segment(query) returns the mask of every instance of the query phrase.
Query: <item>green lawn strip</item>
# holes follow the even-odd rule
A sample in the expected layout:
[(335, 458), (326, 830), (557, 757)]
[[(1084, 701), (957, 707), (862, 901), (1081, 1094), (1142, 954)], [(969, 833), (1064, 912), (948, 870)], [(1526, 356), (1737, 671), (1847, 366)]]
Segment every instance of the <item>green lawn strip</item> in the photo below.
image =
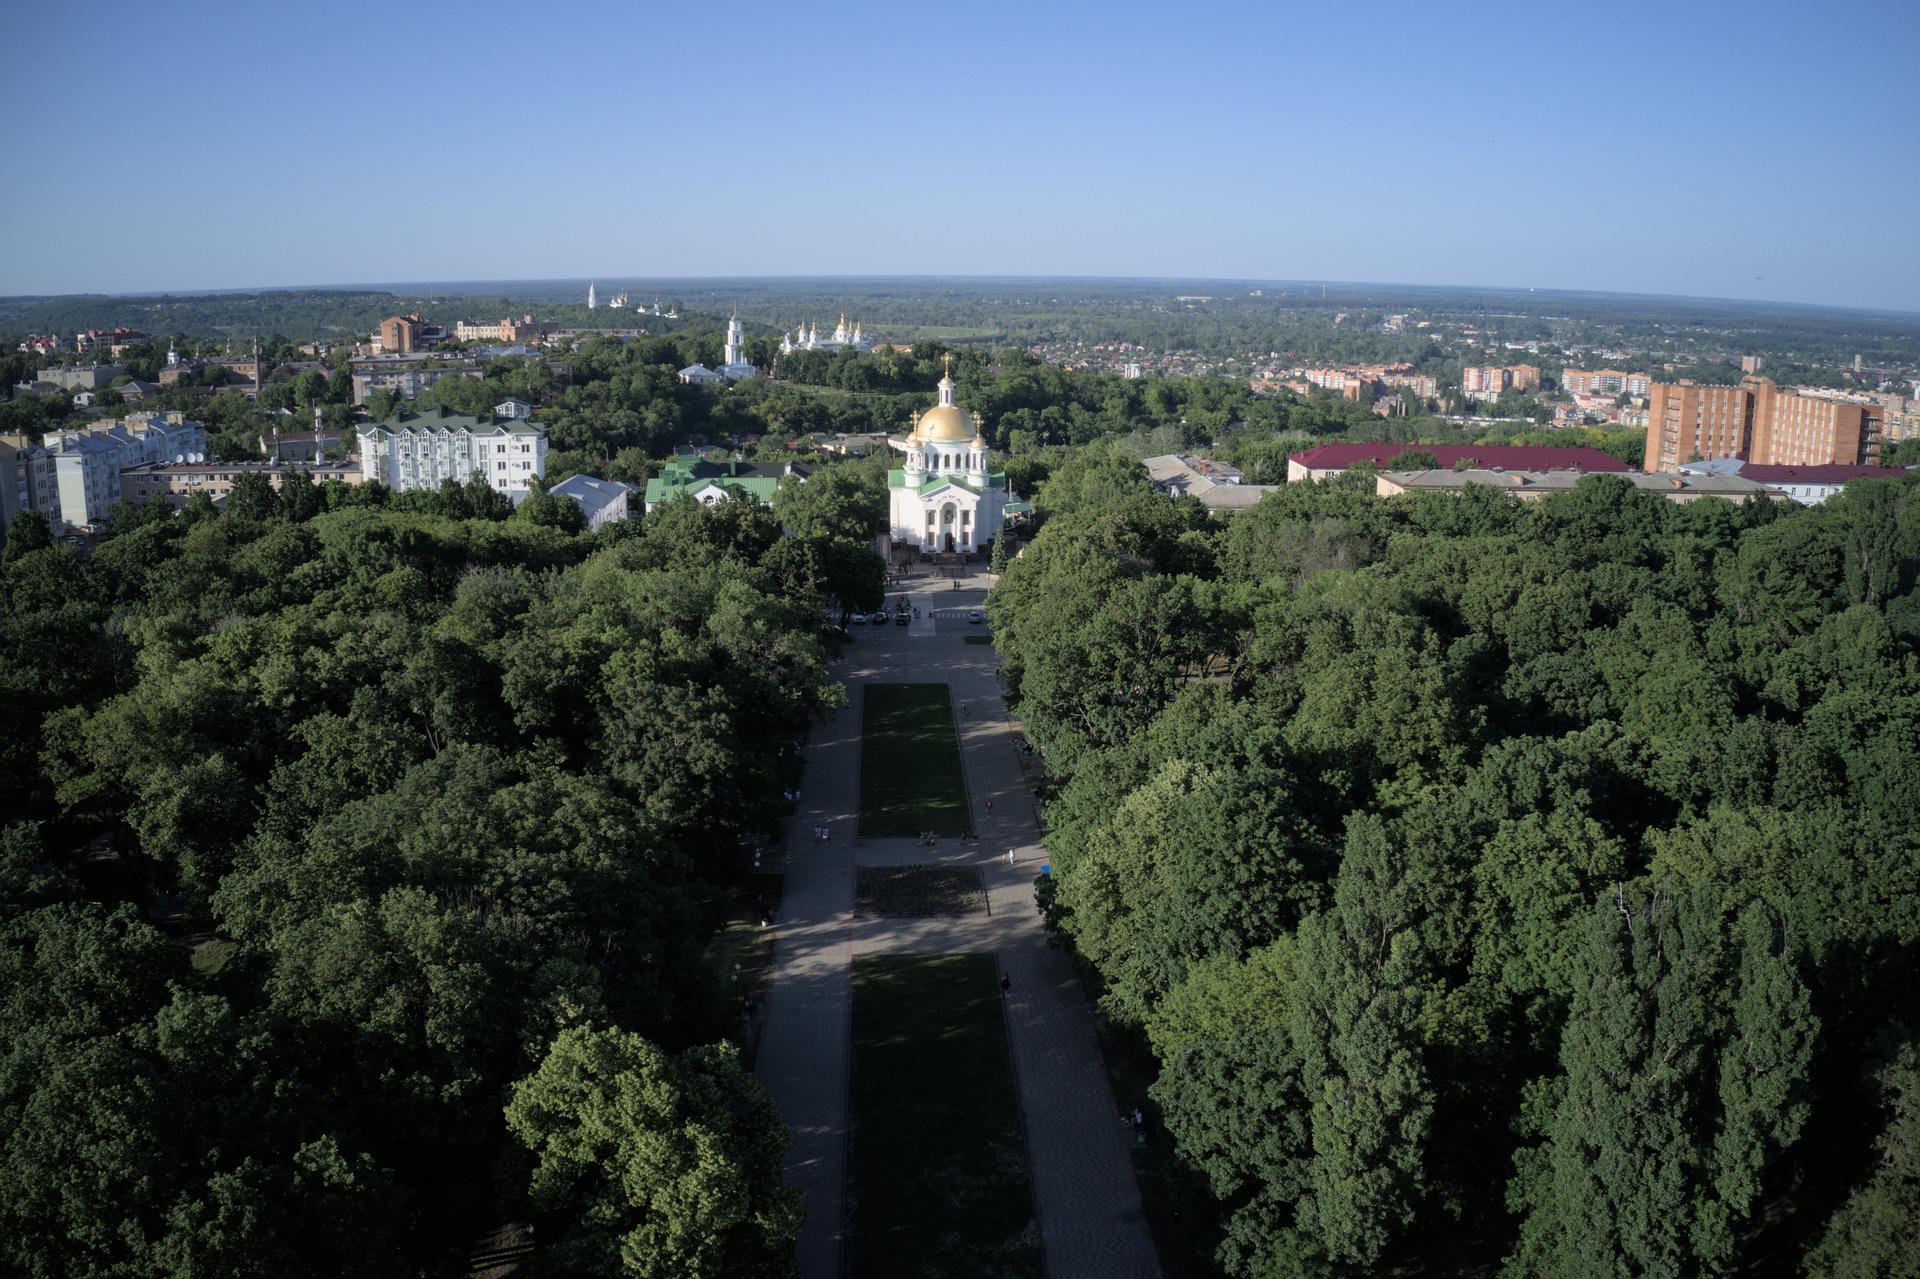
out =
[(964, 643), (978, 645), (986, 645), (992, 643), (992, 636), (983, 634), (971, 634), (963, 637)]
[(861, 955), (853, 963), (853, 1048), (848, 1180), (849, 1274), (855, 1279), (957, 1279), (961, 1276), (1039, 1276), (1044, 1272), (1038, 1227), (1033, 1215), (1031, 1180), (993, 958), (985, 955)]
[(988, 900), (979, 868), (920, 865), (860, 867), (857, 872), (855, 910), (858, 917), (908, 917), (953, 916), (988, 913)]
[(861, 762), (859, 834), (869, 837), (913, 836), (929, 830), (949, 838), (971, 833), (965, 785), (947, 684), (925, 684), (870, 684), (864, 689)]

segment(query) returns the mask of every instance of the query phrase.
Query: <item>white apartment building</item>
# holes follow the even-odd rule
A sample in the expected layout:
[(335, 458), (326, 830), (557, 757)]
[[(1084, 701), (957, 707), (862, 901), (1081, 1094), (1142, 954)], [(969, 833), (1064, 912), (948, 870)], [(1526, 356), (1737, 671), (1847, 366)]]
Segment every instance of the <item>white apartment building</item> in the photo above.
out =
[(478, 476), (495, 490), (514, 498), (524, 497), (535, 478), (544, 478), (547, 443), (544, 429), (522, 420), (498, 421), (454, 413), (443, 406), (423, 413), (405, 412), (361, 430), (358, 435), (363, 481), (383, 483), (395, 491), (439, 488), (448, 478), (463, 484)]
[(36, 459), (30, 456), (19, 460), (27, 472), (23, 477), (33, 509), (40, 510), (57, 527), (93, 530), (111, 518), (121, 501), (121, 472), (135, 466), (202, 459), (206, 448), (204, 427), (178, 413), (147, 413), (97, 421), (82, 427), (47, 433), (38, 452), (51, 463), (51, 491), (35, 491)]

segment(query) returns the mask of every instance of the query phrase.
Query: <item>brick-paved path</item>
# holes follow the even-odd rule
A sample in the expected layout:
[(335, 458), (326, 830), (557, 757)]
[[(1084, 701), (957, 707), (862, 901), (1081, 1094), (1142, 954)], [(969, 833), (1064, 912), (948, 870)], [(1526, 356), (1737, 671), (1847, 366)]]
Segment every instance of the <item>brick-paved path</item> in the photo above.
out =
[[(1130, 1139), (1100, 1062), (1091, 1013), (1065, 954), (1049, 948), (1033, 902), (1032, 881), (1043, 860), (1035, 813), (1005, 716), (992, 646), (964, 644), (959, 637), (985, 628), (944, 622), (938, 626), (856, 628), (841, 667), (850, 702), (834, 721), (814, 728), (793, 826), (757, 1071), (793, 1131), (787, 1178), (806, 1195), (808, 1218), (798, 1247), (801, 1279), (839, 1279), (843, 1266), (843, 1219), (852, 954), (869, 952), (994, 953), (1010, 983), (1008, 1027), (1023, 1108), (1046, 1265), (1050, 1279), (1128, 1279), (1159, 1274), (1127, 1148)], [(943, 837), (931, 851), (908, 839), (856, 840), (861, 692), (866, 682), (946, 682), (951, 686), (978, 840)], [(957, 918), (854, 920), (854, 866), (930, 862), (981, 866), (989, 894), (990, 914)], [(944, 581), (912, 593), (923, 609), (978, 606), (989, 581), (982, 575), (955, 591)], [(814, 842), (811, 831), (824, 823), (832, 831), (827, 845)]]

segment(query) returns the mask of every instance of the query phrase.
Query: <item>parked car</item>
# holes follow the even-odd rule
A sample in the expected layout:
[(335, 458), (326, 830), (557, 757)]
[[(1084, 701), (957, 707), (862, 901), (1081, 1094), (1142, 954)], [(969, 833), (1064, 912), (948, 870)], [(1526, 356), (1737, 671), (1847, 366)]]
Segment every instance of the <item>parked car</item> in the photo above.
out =
[(871, 622), (876, 625), (885, 625), (890, 620), (886, 610), (876, 610), (871, 616)]
[(899, 626), (905, 626), (909, 624), (911, 620), (911, 614), (904, 612), (900, 612), (895, 615), (895, 624)]
[(868, 620), (866, 614), (858, 611), (853, 611), (848, 618), (848, 622), (853, 625), (866, 625)]
[(981, 624), (984, 620), (984, 614), (982, 610), (976, 609), (969, 609), (966, 614), (966, 619), (969, 624)]

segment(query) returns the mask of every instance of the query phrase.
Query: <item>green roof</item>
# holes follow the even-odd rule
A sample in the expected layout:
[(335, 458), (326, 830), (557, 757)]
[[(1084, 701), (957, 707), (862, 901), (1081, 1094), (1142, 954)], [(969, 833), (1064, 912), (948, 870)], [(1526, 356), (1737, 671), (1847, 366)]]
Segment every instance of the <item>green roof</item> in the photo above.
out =
[(770, 501), (778, 490), (778, 478), (758, 477), (731, 478), (727, 477), (671, 477), (663, 476), (650, 479), (646, 487), (645, 502), (650, 505), (667, 500), (682, 493), (691, 493), (711, 483), (726, 489), (750, 494), (764, 501)]
[[(979, 492), (984, 490), (948, 474), (935, 477), (932, 483), (922, 485), (917, 492), (923, 495), (932, 494), (949, 487), (965, 489), (970, 492)], [(893, 468), (888, 471), (888, 488), (893, 489), (907, 489), (904, 468)], [(1004, 472), (991, 472), (986, 477), (984, 489), (1006, 489), (1006, 478)]]
[(645, 500), (649, 505), (668, 500), (682, 492), (696, 491), (709, 483), (753, 495), (765, 501), (771, 501), (784, 474), (791, 473), (806, 478), (807, 469), (786, 463), (752, 463), (734, 460), (717, 461), (678, 458), (666, 464), (661, 475), (647, 481)]

